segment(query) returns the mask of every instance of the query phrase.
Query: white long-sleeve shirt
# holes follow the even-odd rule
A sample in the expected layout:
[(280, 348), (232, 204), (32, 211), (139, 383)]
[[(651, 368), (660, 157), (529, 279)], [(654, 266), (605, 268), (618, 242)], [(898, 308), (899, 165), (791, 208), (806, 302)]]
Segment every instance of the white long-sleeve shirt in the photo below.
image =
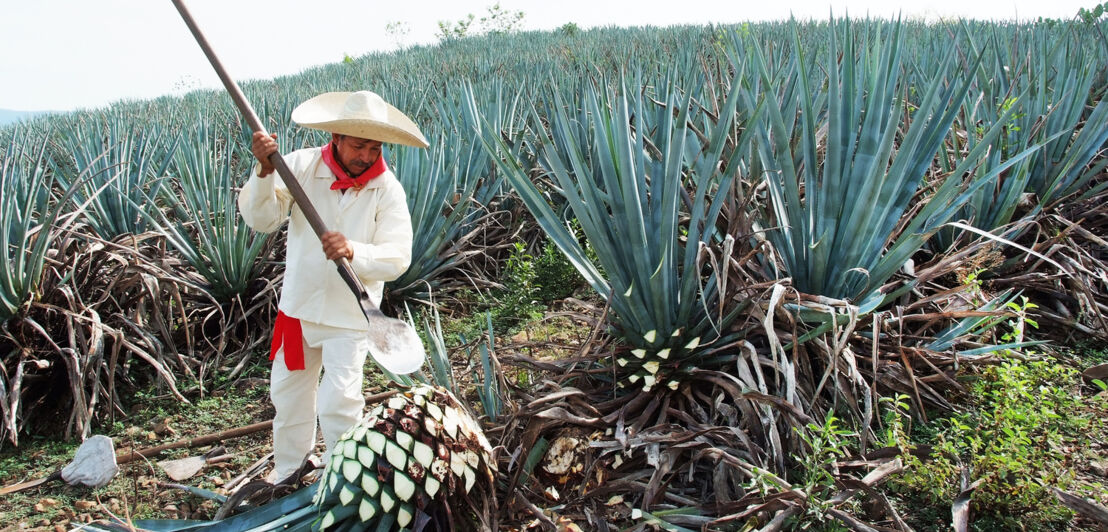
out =
[[(360, 190), (348, 189), (344, 192), (330, 189), (337, 176), (322, 161), (320, 146), (296, 151), (285, 156), (285, 160), (328, 229), (342, 233), (353, 248), (352, 268), (363, 283), (375, 305), (381, 301), (384, 282), (397, 278), (407, 269), (411, 261), (412, 225), (403, 188), (391, 170), (372, 179)], [(286, 269), (278, 308), (288, 316), (313, 323), (358, 330), (368, 330), (368, 324), (352, 292), (339, 275), (335, 263), (326, 259), (319, 239), (276, 172), (262, 178), (257, 175), (261, 165), (255, 165), (254, 171), (240, 193), (237, 203), (244, 220), (251, 228), (261, 232), (274, 232), (288, 219)]]

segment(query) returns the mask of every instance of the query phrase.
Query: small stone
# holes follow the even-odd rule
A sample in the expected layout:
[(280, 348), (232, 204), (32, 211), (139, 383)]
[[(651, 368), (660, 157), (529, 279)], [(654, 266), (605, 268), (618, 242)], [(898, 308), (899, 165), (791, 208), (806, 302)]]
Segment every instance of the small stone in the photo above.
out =
[(153, 428), (154, 433), (159, 436), (173, 436), (177, 434), (176, 430), (171, 427), (172, 417), (167, 417), (156, 423)]
[(95, 488), (104, 486), (112, 480), (118, 471), (112, 439), (103, 435), (96, 435), (85, 441), (78, 449), (72, 462), (62, 469), (62, 478), (70, 485), (82, 485)]
[(1108, 461), (1094, 461), (1089, 464), (1090, 471), (1099, 476), (1108, 478)]
[(58, 505), (58, 501), (54, 499), (48, 498), (44, 498), (34, 505), (35, 511), (39, 512), (43, 512), (50, 508)]
[(89, 510), (96, 507), (97, 503), (93, 501), (82, 500), (74, 501), (74, 507), (80, 510)]

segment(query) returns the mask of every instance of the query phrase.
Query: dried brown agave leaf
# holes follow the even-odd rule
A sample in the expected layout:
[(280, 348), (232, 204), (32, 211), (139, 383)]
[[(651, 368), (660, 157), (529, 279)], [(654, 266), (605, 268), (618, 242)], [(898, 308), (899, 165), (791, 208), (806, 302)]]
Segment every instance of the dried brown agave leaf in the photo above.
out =
[(1089, 500), (1059, 489), (1055, 487), (1050, 488), (1054, 494), (1062, 504), (1081, 515), (1094, 520), (1102, 527), (1108, 527), (1108, 509)]

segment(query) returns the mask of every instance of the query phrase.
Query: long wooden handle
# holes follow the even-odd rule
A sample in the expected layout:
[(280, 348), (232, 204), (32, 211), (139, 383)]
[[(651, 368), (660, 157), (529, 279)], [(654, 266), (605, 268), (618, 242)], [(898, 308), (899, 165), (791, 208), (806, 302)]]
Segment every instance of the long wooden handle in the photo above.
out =
[(116, 455), (116, 463), (122, 465), (141, 458), (149, 458), (171, 449), (196, 447), (239, 437), (270, 429), (273, 421), (269, 420), (245, 426), (233, 428), (215, 433), (196, 437), (138, 450), (129, 450)]
[[(240, 112), (247, 121), (253, 131), (269, 136), (267, 131), (238, 85), (232, 80), (181, 0), (171, 0), (175, 6), (219, 77)], [(270, 155), (269, 160), (278, 173), (310, 225), (320, 238), (326, 232), (327, 228), (280, 153), (276, 152)], [(354, 293), (369, 320), (372, 313), (376, 317), (380, 312), (370, 301), (366, 289), (354, 272), (348, 260), (344, 256), (334, 260), (342, 278)]]

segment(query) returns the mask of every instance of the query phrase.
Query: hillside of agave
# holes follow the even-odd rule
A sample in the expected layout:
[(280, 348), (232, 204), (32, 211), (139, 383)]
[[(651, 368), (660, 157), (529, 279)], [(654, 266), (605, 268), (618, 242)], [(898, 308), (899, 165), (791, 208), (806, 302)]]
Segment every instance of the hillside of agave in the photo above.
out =
[[(1108, 280), (1105, 276), (1108, 50), (1104, 24), (837, 21), (491, 35), (376, 55), (242, 87), (285, 151), (324, 142), (320, 133), (296, 127), (287, 120), (294, 106), (319, 92), (369, 88), (410, 114), (431, 141), (430, 149), (391, 148), (386, 157), (407, 189), (416, 237), (412, 267), (388, 286), (386, 304), (395, 315), (429, 316), (456, 291), (502, 286), (506, 260), (517, 242), (533, 248), (549, 240), (583, 277), (599, 306), (594, 334), (573, 360), (513, 358), (510, 345), (484, 338), (486, 357), (548, 371), (552, 378), (529, 388), (511, 387), (486, 368), (483, 381), (504, 384), (483, 406), (486, 428), (497, 427), (501, 500), (541, 499), (542, 491), (521, 483), (552, 440), (574, 431), (592, 434), (587, 471), (579, 472), (561, 509), (599, 527), (608, 525), (604, 505), (614, 493), (633, 503), (637, 517), (672, 530), (809, 519), (906, 525), (891, 507), (853, 508), (842, 504), (905, 468), (907, 450), (889, 444), (886, 406), (892, 397), (916, 418), (956, 411), (964, 375), (1035, 353), (1024, 324), (1033, 319), (1056, 340), (1107, 339)], [(251, 165), (247, 127), (221, 92), (200, 92), (41, 118), (0, 130), (0, 208), (4, 254), (0, 266), (0, 436), (13, 446), (30, 433), (82, 438), (124, 413), (129, 391), (154, 386), (187, 402), (238, 376), (267, 343), (281, 277), (283, 236), (252, 233), (236, 215), (234, 195)], [(821, 439), (842, 432), (857, 438), (854, 484), (843, 484)], [(427, 319), (422, 330), (434, 352), (449, 355), (442, 333)], [(812, 463), (830, 470), (827, 482), (795, 473)]]

